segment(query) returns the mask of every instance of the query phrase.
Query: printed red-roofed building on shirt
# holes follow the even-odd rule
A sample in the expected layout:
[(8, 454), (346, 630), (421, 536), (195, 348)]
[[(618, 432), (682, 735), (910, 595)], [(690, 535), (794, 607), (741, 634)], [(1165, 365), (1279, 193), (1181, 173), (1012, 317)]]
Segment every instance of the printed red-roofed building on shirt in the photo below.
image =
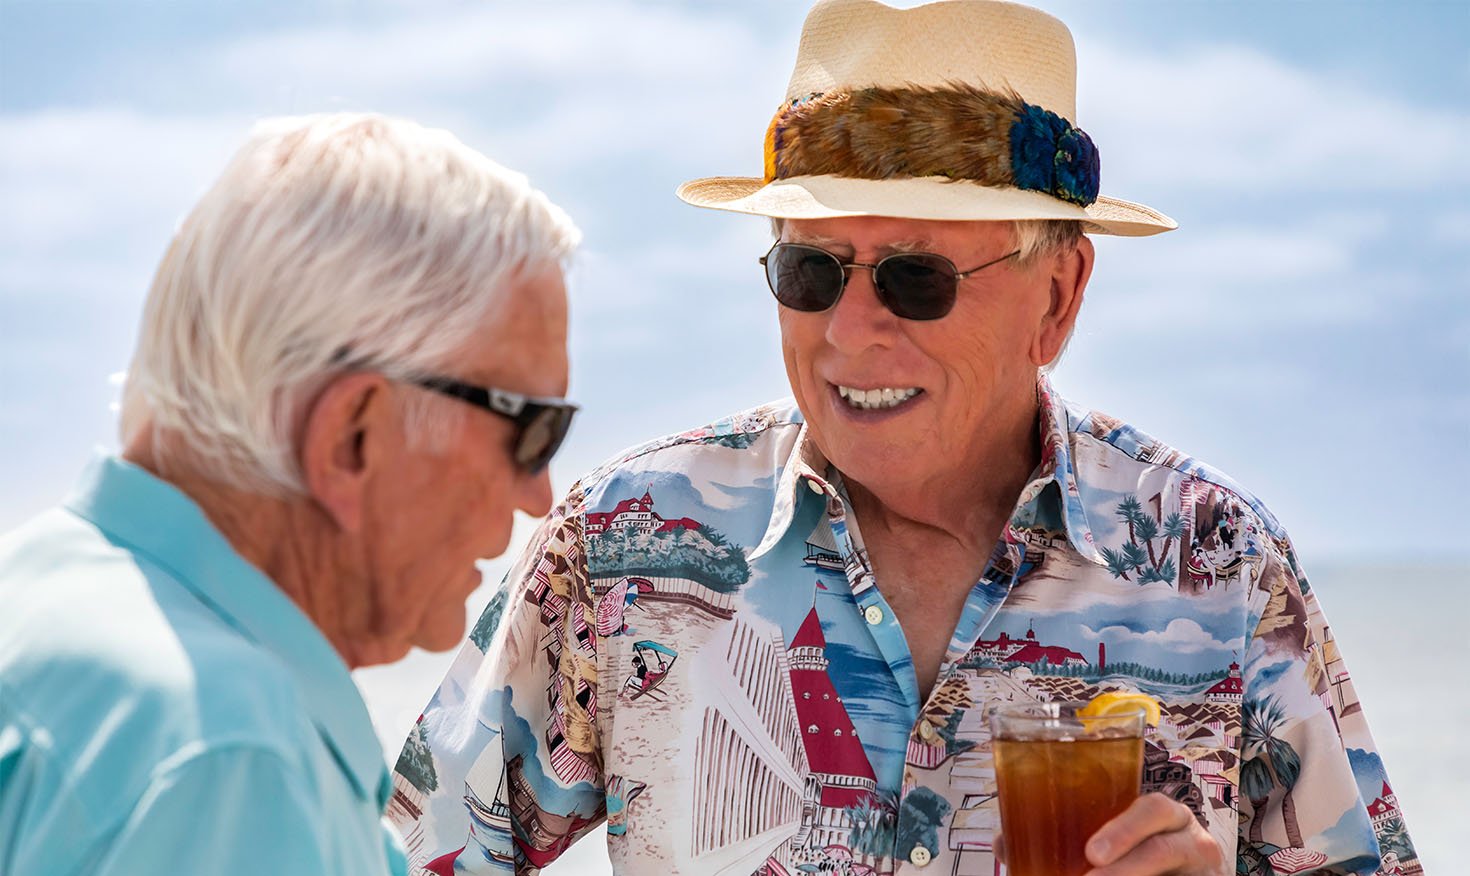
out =
[(703, 526), (700, 522), (687, 517), (666, 520), (654, 511), (654, 500), (649, 489), (640, 497), (622, 499), (611, 512), (589, 513), (584, 522), (586, 535), (596, 535), (630, 529), (646, 532), (667, 532), (681, 529), (698, 530)]
[(1239, 664), (1233, 661), (1229, 666), (1228, 676), (1205, 691), (1206, 700), (1212, 702), (1241, 704), (1244, 693), (1244, 687)]
[(1015, 663), (1032, 664), (1044, 662), (1054, 667), (1087, 665), (1087, 660), (1082, 654), (1061, 646), (1046, 645), (1039, 642), (1034, 629), (1028, 628), (1024, 638), (1013, 639), (1003, 630), (995, 640), (977, 640), (965, 658), (969, 661), (990, 661), (998, 663)]

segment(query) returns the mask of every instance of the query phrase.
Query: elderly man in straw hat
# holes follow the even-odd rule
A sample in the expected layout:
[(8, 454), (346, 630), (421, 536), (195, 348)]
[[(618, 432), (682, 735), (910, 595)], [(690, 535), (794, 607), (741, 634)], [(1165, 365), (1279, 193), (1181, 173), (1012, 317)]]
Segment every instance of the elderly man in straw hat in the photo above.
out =
[(766, 133), (764, 179), (700, 179), (679, 189), (689, 204), (776, 218), (779, 240), (761, 261), (778, 305), (784, 357), (795, 398), (631, 450), (575, 484), (489, 607), (402, 753), (395, 785), (413, 862), (432, 872), (535, 872), (605, 818), (614, 869), (624, 874), (999, 873), (997, 791), (986, 712), (997, 704), (1090, 699), (1108, 690), (1145, 694), (1163, 706), (1145, 742), (1144, 796), (1089, 838), (1085, 853), (1098, 874), (1376, 872), (1384, 860), (1417, 866), (1350, 681), (1283, 529), (1257, 499), (1221, 474), (1114, 418), (1063, 402), (1045, 377), (1072, 330), (1095, 259), (1088, 233), (1146, 236), (1175, 227), (1157, 211), (1099, 195), (1099, 152), (1075, 122), (1073, 42), (1061, 22), (1025, 6), (964, 0), (899, 11), (869, 0), (830, 0), (809, 14), (789, 89)]
[(525, 182), (443, 132), (376, 116), (345, 114), (264, 122), (184, 222), (158, 268), (125, 392), (122, 453), (94, 461), (67, 502), (0, 540), (0, 872), (10, 874), (369, 874), (405, 871), (403, 851), (381, 818), (392, 783), (350, 668), (400, 659), (412, 646), (448, 649), (464, 632), (463, 601), (480, 580), (474, 560), (505, 550), (515, 509), (544, 515), (553, 499), (545, 468), (574, 410), (559, 398), (567, 382), (562, 266), (579, 236), (565, 215)]

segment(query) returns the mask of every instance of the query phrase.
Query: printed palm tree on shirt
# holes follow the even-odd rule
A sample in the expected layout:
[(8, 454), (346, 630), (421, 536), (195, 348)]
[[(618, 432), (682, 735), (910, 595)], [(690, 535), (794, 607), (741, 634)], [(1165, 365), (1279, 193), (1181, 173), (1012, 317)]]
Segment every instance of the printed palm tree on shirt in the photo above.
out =
[(1129, 580), (1128, 572), (1136, 569), (1138, 573), (1137, 583), (1169, 582), (1174, 580), (1178, 568), (1169, 553), (1175, 541), (1183, 538), (1187, 527), (1181, 515), (1175, 511), (1162, 521), (1163, 546), (1155, 552), (1154, 540), (1160, 536), (1161, 524), (1155, 516), (1146, 512), (1136, 496), (1128, 493), (1120, 502), (1115, 513), (1128, 526), (1129, 540), (1116, 551), (1106, 547), (1100, 549), (1113, 577)]
[(893, 849), (897, 831), (896, 814), (896, 798), (889, 794), (884, 794), (882, 798), (869, 794), (861, 803), (845, 808), (845, 814), (852, 825), (848, 841), (851, 852), (863, 863), (876, 867)]
[(939, 830), (943, 825), (944, 818), (951, 809), (951, 804), (931, 788), (917, 786), (908, 794), (903, 803), (905, 815), (898, 827), (894, 840), (896, 850), (910, 850), (922, 846), (932, 852), (939, 848)]
[[(1243, 750), (1255, 754), (1242, 763), (1240, 771), (1240, 792), (1250, 799), (1258, 817), (1274, 788), (1283, 788), (1282, 816), (1289, 843), (1293, 848), (1302, 848), (1303, 841), (1296, 815), (1293, 789), (1300, 775), (1301, 767), (1300, 757), (1291, 745), (1277, 735), (1286, 722), (1285, 712), (1276, 698), (1254, 699), (1245, 702), (1242, 711)], [(1254, 817), (1249, 833), (1250, 842), (1260, 844), (1263, 818)]]
[(1136, 496), (1128, 493), (1119, 504), (1116, 513), (1118, 517), (1128, 524), (1130, 542), (1137, 543), (1136, 526), (1140, 524), (1142, 520), (1146, 519), (1141, 506)]
[(1378, 838), (1381, 850), (1385, 854), (1392, 852), (1398, 855), (1400, 862), (1417, 855), (1408, 835), (1402, 818), (1395, 817), (1387, 820), (1380, 829)]
[(424, 725), (421, 716), (409, 736), (397, 762), (394, 770), (421, 793), (428, 794), (438, 789), (438, 780)]

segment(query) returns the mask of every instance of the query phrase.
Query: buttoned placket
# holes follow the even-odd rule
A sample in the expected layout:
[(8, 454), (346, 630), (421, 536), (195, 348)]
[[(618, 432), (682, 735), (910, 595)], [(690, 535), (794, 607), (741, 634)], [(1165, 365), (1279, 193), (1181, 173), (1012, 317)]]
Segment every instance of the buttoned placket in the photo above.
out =
[[(864, 554), (857, 546), (847, 524), (849, 511), (845, 497), (831, 482), (814, 474), (805, 474), (804, 478), (810, 490), (826, 499), (827, 518), (843, 561), (851, 592), (873, 643), (888, 665), (903, 695), (907, 712), (905, 716), (911, 726), (917, 720), (919, 707), (916, 677), (912, 669), (912, 658), (896, 616), (878, 588), (871, 567)], [(906, 662), (909, 668), (906, 672), (901, 669)]]
[[(945, 659), (930, 695), (931, 699), (937, 695), (947, 679), (957, 671), (956, 665), (965, 657), (993, 620), (1009, 595), (1017, 579), (1020, 563), (1001, 564), (996, 561), (1011, 544), (1002, 539), (980, 579), (972, 589), (952, 637)], [(930, 817), (914, 805), (913, 789), (906, 784), (900, 791), (900, 799), (895, 836), (913, 836), (923, 831), (905, 829), (908, 823), (916, 821), (926, 825)], [(894, 848), (894, 858), (899, 873), (908, 870), (904, 862), (922, 872), (942, 851), (925, 845), (921, 842), (913, 843), (908, 849)], [(910, 743), (931, 744), (934, 740), (924, 738), (921, 728), (927, 725), (916, 719), (910, 729), (909, 737)], [(983, 708), (983, 704), (977, 703), (975, 708)], [(945, 835), (940, 831), (935, 839)]]
[[(825, 500), (828, 520), (844, 564), (851, 591), (866, 628), (904, 695), (910, 740), (921, 739), (919, 715), (926, 703), (919, 703), (917, 680), (906, 638), (895, 614), (878, 587), (872, 567), (849, 526), (850, 506), (838, 485), (810, 471), (800, 474), (810, 491)], [(1019, 546), (1003, 537), (979, 581), (975, 584), (953, 634), (931, 698), (996, 616), (1018, 577), (1020, 562), (997, 563), (1007, 550)], [(901, 868), (905, 862), (919, 869), (926, 868), (940, 852), (917, 842), (907, 849), (894, 848), (892, 858)], [(895, 837), (913, 834), (904, 829), (906, 819), (928, 820), (909, 805), (911, 789), (901, 785), (896, 791), (898, 798)], [(907, 673), (900, 669), (907, 662)]]

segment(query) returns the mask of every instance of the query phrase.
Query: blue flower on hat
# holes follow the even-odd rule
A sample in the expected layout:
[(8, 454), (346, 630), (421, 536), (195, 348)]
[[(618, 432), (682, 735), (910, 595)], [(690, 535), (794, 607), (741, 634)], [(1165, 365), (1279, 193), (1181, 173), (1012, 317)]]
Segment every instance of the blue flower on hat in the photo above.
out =
[(1053, 112), (1023, 102), (1010, 129), (1011, 161), (1014, 184), (1021, 189), (1045, 192), (1066, 201), (1085, 206), (1096, 200), (1099, 183), (1099, 157), (1095, 146), (1087, 135)]

